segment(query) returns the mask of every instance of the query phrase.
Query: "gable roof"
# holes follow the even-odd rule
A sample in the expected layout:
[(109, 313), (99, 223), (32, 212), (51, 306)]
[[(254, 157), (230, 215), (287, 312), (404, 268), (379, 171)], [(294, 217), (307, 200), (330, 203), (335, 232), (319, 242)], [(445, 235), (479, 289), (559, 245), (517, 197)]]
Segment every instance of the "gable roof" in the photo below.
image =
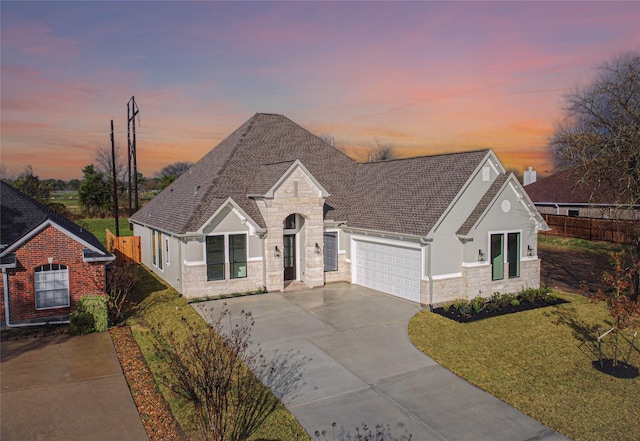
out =
[(95, 251), (104, 256), (110, 256), (110, 254), (98, 239), (89, 231), (79, 226), (60, 214), (43, 205), (5, 182), (0, 181), (0, 242), (2, 246), (1, 255), (10, 251), (38, 227), (48, 221), (52, 222), (84, 242), (92, 248), (92, 255), (96, 258)]
[(489, 206), (490, 204), (501, 191), (507, 181), (513, 174), (508, 175), (504, 174), (497, 177), (483, 196), (469, 216), (461, 226), (456, 234), (460, 236), (466, 236), (477, 222)]
[(347, 215), (349, 192), (357, 163), (344, 154), (282, 115), (256, 114), (195, 164), (162, 192), (131, 217), (132, 221), (171, 233), (180, 234), (198, 230), (207, 219), (230, 197), (261, 227), (267, 226), (254, 200), (248, 197), (257, 187), (262, 188), (267, 184), (261, 181), (254, 184), (255, 176), (270, 181), (272, 173), (266, 173), (263, 167), (268, 164), (292, 162), (298, 159), (332, 196), (327, 203), (327, 218), (343, 220)]
[(424, 236), (428, 234), (476, 169), (488, 154), (489, 149), (468, 152), (445, 154), (367, 163), (360, 164), (352, 195), (348, 226), (351, 227)]
[(259, 208), (251, 196), (265, 195), (296, 162), (318, 182), (329, 195), (325, 202), (325, 221), (347, 222), (348, 227), (417, 235), (427, 235), (459, 193), (473, 173), (489, 153), (489, 149), (460, 153), (456, 153), (365, 163), (358, 163), (282, 115), (256, 114), (195, 164), (162, 192), (131, 217), (131, 221), (176, 235), (195, 232), (230, 198), (262, 228), (266, 227)]

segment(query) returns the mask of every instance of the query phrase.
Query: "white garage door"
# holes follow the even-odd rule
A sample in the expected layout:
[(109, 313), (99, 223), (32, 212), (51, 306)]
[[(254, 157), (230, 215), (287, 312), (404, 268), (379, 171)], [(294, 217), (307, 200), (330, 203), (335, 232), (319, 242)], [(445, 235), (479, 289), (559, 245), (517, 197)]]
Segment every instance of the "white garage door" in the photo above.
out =
[(421, 258), (421, 250), (391, 245), (361, 241), (355, 241), (356, 249), (356, 274), (355, 283), (370, 288), (416, 302), (420, 302)]

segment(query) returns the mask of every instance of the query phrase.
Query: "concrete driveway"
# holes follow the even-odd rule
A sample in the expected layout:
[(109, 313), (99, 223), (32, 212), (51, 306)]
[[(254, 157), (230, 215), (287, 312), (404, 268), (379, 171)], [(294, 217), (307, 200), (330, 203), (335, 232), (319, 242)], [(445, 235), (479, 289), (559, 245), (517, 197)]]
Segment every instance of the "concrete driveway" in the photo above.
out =
[(13, 440), (46, 441), (90, 440), (149, 441), (119, 364), (109, 333), (103, 332), (79, 336), (62, 335), (7, 342), (1, 342), (1, 420), (0, 439), (8, 441)]
[[(233, 315), (238, 318), (240, 310), (250, 311), (255, 319), (251, 340), (261, 345), (263, 354), (278, 368), (276, 376), (263, 379), (310, 434), (324, 430), (332, 434), (331, 424), (336, 423), (336, 439), (347, 440), (355, 438), (356, 427), (381, 425), (386, 439), (407, 439), (410, 433), (413, 440), (474, 440), (546, 440), (567, 440), (563, 436), (453, 374), (415, 348), (408, 339), (407, 326), (410, 318), (421, 309), (418, 305), (358, 286), (347, 284), (334, 284), (317, 289), (243, 297), (195, 304), (195, 309), (207, 319), (226, 302)], [(203, 312), (213, 306), (213, 312)]]

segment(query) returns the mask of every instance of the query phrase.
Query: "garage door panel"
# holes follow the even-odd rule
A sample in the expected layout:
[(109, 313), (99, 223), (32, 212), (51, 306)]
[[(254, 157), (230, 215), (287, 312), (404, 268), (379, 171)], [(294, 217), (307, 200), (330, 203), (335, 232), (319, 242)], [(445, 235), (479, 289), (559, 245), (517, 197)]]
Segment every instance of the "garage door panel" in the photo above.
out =
[(374, 289), (413, 301), (420, 302), (421, 261), (421, 251), (417, 249), (363, 241), (356, 241), (356, 283)]

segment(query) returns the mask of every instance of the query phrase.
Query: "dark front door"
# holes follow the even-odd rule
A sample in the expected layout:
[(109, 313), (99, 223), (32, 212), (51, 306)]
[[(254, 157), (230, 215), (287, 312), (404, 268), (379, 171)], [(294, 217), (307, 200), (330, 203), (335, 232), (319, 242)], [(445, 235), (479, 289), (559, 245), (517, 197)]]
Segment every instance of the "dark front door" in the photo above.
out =
[(296, 260), (295, 251), (295, 235), (284, 235), (283, 250), (284, 272), (284, 280), (287, 281), (296, 280), (296, 269), (295, 264)]

